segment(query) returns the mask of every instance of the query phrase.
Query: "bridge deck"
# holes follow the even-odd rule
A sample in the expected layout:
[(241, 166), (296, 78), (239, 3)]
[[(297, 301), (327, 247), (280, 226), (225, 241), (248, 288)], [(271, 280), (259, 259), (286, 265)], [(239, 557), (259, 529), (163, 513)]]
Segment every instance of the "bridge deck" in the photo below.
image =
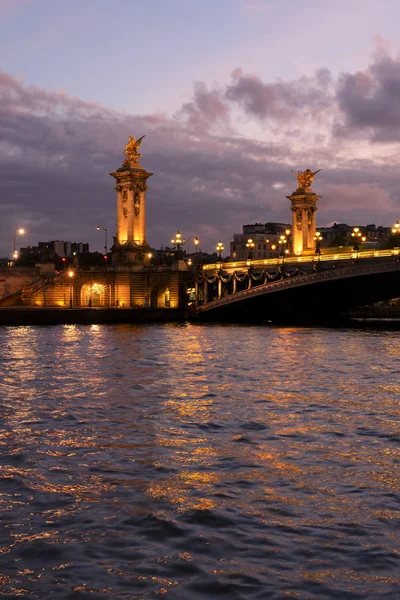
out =
[(219, 262), (203, 265), (203, 271), (213, 271), (222, 269), (227, 272), (243, 269), (247, 269), (250, 266), (254, 268), (260, 268), (271, 267), (282, 264), (296, 266), (300, 264), (326, 263), (340, 261), (349, 261), (379, 258), (386, 258), (400, 255), (400, 250), (397, 248), (385, 250), (368, 250), (356, 252), (346, 252), (334, 254), (322, 254), (318, 257), (314, 255), (306, 256), (281, 257), (277, 258), (248, 260), (244, 261), (235, 261)]

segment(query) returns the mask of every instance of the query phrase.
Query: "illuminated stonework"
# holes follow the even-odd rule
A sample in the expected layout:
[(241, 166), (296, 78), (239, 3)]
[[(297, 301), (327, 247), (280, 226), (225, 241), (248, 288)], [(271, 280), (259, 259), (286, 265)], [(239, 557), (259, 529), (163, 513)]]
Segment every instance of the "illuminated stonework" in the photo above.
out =
[(313, 173), (309, 168), (304, 172), (295, 173), (298, 180), (299, 186), (292, 195), (286, 197), (291, 201), (292, 219), (292, 241), (293, 253), (297, 256), (314, 253), (315, 249), (316, 218), (317, 202), (321, 197), (316, 195), (311, 188), (311, 183), (317, 172)]
[(184, 306), (186, 293), (186, 271), (182, 272), (165, 267), (161, 270), (148, 270), (145, 265), (137, 270), (123, 270), (119, 272), (117, 268), (112, 270), (93, 273), (90, 269), (75, 271), (73, 277), (69, 277), (68, 272), (63, 272), (54, 278), (50, 284), (47, 278), (23, 288), (22, 301), (28, 305), (40, 307), (75, 308), (178, 308)]
[(146, 202), (147, 180), (152, 174), (142, 167), (137, 160), (142, 156), (136, 152), (143, 137), (136, 141), (135, 138), (130, 137), (124, 153), (126, 157), (122, 165), (117, 171), (109, 174), (116, 179), (115, 189), (117, 193), (117, 232), (116, 241), (113, 247), (113, 254), (114, 262), (119, 259), (126, 260), (143, 260), (144, 253), (148, 251), (149, 247), (146, 240)]

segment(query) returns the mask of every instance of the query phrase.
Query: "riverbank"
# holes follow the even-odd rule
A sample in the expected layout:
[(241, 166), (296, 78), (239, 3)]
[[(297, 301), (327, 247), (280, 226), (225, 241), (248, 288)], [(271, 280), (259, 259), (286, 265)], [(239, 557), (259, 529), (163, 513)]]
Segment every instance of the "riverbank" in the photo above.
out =
[(0, 325), (9, 326), (46, 325), (71, 324), (87, 324), (126, 323), (149, 322), (170, 322), (183, 321), (187, 319), (187, 313), (184, 309), (140, 308), (128, 308), (124, 309), (116, 308), (44, 308), (22, 307), (5, 307), (0, 309)]
[(374, 306), (368, 307), (368, 306), (352, 309), (349, 314), (350, 318), (365, 319), (400, 319), (400, 308), (399, 304), (394, 306)]

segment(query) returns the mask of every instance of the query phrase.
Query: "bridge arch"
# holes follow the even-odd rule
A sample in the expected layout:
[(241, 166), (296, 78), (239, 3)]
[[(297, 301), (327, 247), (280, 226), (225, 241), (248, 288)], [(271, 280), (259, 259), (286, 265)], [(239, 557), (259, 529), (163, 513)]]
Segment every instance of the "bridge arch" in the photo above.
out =
[(89, 282), (82, 285), (80, 293), (80, 305), (83, 306), (102, 307), (106, 305), (106, 287), (104, 283), (94, 282)]
[(350, 266), (341, 267), (307, 272), (300, 270), (291, 273), (281, 272), (267, 278), (264, 284), (255, 285), (226, 296), (221, 296), (217, 299), (210, 299), (198, 308), (198, 316), (215, 320), (302, 320), (320, 318), (332, 319), (345, 315), (353, 308), (396, 297), (400, 295), (400, 262), (392, 258), (382, 261), (366, 261), (363, 265), (355, 262)]
[(173, 307), (173, 302), (171, 299), (171, 290), (167, 283), (158, 283), (151, 288), (150, 293), (146, 297), (145, 304), (154, 308), (166, 308)]

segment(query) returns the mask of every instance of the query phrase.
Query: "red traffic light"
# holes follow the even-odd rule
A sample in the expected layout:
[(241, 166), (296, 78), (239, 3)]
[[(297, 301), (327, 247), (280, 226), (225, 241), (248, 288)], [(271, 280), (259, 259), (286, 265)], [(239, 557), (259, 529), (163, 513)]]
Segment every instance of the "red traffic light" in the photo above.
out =
[(104, 255), (104, 259), (107, 260), (108, 258), (108, 256), (106, 255)]
[(62, 261), (65, 262), (66, 260), (66, 258), (64, 257), (62, 257)]

